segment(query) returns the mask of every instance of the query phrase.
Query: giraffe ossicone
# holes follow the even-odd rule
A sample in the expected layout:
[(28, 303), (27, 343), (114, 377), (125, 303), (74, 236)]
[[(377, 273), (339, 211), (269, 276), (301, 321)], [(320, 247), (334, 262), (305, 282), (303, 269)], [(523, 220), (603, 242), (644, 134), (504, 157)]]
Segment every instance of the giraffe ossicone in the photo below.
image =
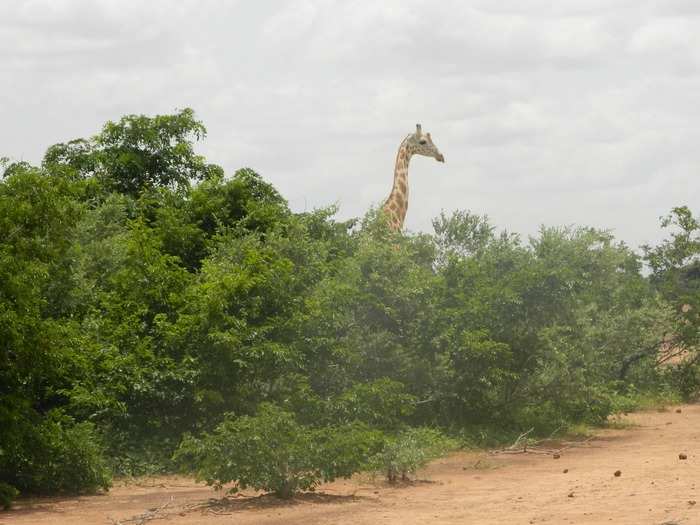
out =
[(395, 164), (393, 185), (390, 195), (383, 204), (382, 209), (388, 220), (388, 224), (391, 229), (398, 232), (402, 229), (408, 206), (408, 168), (410, 160), (413, 155), (421, 155), (434, 158), (440, 162), (444, 162), (444, 157), (433, 142), (430, 133), (423, 133), (421, 124), (417, 124), (415, 133), (408, 135), (401, 143), (398, 150)]

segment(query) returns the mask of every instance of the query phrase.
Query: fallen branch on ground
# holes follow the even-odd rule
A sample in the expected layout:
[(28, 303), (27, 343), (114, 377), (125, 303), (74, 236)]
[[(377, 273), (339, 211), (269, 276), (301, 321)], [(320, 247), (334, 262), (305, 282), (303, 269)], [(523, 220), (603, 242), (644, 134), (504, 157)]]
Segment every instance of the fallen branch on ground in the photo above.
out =
[[(518, 446), (521, 441), (525, 438), (532, 432), (534, 431), (534, 427), (531, 428), (518, 436), (518, 437), (515, 441), (507, 450), (515, 450)], [(528, 442), (526, 440), (523, 446), (523, 451), (526, 450)]]
[(139, 525), (143, 525), (149, 521), (157, 519), (164, 519), (169, 515), (162, 512), (174, 503), (174, 496), (171, 496), (169, 501), (157, 507), (150, 509), (143, 513), (123, 520), (116, 520), (112, 518), (109, 518), (113, 525), (125, 525), (130, 524)]
[(564, 451), (575, 447), (584, 445), (596, 437), (592, 436), (581, 441), (572, 441), (563, 443), (559, 448), (551, 448), (539, 446), (537, 444), (550, 440), (553, 436), (561, 428), (557, 428), (548, 438), (529, 443), (526, 441), (520, 449), (519, 444), (533, 429), (531, 429), (520, 435), (512, 445), (504, 449), (495, 450), (490, 452), (491, 455), (508, 454), (522, 454), (526, 453), (548, 455), (557, 455)]

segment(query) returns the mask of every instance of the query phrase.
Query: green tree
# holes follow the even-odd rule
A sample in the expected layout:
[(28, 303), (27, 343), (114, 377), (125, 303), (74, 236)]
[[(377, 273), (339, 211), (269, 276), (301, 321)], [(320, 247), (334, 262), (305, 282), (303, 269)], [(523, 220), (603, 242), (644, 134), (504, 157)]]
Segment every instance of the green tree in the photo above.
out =
[(670, 229), (670, 238), (663, 241), (656, 247), (644, 246), (645, 258), (651, 269), (653, 282), (674, 306), (678, 314), (678, 321), (677, 329), (683, 343), (688, 346), (696, 346), (700, 340), (700, 221), (687, 206), (675, 207), (668, 216), (662, 218), (661, 227)]
[(670, 237), (654, 247), (644, 246), (645, 258), (652, 272), (651, 277), (654, 284), (672, 306), (674, 311), (673, 328), (671, 335), (667, 336), (665, 343), (680, 359), (677, 363), (667, 367), (668, 374), (671, 380), (686, 398), (693, 398), (700, 390), (700, 308), (700, 221), (687, 206), (673, 208), (670, 214), (661, 220), (661, 227), (670, 229)]
[[(77, 322), (69, 316), (73, 306), (68, 292), (74, 284), (75, 261), (72, 247), (75, 240), (75, 227), (84, 210), (74, 197), (75, 183), (61, 175), (20, 163), (10, 165), (5, 171), (0, 186), (0, 231), (6, 232), (0, 239), (0, 483), (28, 493), (64, 491), (77, 492), (108, 486), (108, 475), (104, 467), (99, 440), (90, 424), (77, 423), (63, 412), (70, 398), (67, 393), (77, 379), (89, 373), (90, 369), (81, 352), (84, 341)], [(11, 495), (14, 491), (8, 489), (3, 492)]]
[(107, 190), (135, 196), (147, 189), (167, 187), (184, 191), (190, 187), (191, 182), (222, 175), (220, 167), (206, 163), (203, 157), (194, 153), (193, 142), (201, 139), (207, 134), (204, 125), (196, 119), (192, 110), (187, 108), (172, 115), (160, 115), (153, 117), (141, 115), (128, 115), (115, 122), (108, 122), (99, 134), (89, 140), (79, 139), (63, 144), (58, 144), (49, 148), (44, 158), (44, 165), (49, 166), (63, 165), (72, 168), (77, 177), (95, 177)]

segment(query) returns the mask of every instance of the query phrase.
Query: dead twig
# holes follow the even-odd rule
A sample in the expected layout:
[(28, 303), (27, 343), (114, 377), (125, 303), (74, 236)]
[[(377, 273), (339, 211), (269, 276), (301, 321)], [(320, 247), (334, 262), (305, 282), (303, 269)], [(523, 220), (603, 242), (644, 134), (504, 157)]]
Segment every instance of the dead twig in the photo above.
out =
[(139, 525), (143, 525), (149, 521), (157, 519), (164, 519), (168, 515), (162, 512), (174, 503), (174, 496), (171, 496), (169, 501), (157, 507), (149, 509), (144, 513), (122, 520), (116, 520), (112, 518), (108, 518), (112, 523), (112, 525), (125, 525), (130, 524)]
[(581, 441), (566, 442), (557, 448), (542, 447), (537, 445), (549, 440), (559, 429), (555, 430), (548, 438), (529, 443), (527, 442), (523, 444), (522, 448), (518, 446), (524, 437), (532, 431), (532, 429), (525, 433), (521, 434), (512, 445), (504, 449), (489, 452), (494, 455), (503, 454), (521, 454), (528, 453), (533, 454), (550, 455), (552, 456), (557, 455), (566, 450), (576, 447), (582, 446), (593, 440), (597, 436), (591, 436)]
[[(533, 427), (519, 435), (517, 439), (515, 441), (507, 450), (514, 450), (518, 447), (520, 442), (527, 437), (530, 433), (534, 431), (534, 427)], [(523, 451), (526, 450), (528, 442), (526, 440), (523, 447)]]

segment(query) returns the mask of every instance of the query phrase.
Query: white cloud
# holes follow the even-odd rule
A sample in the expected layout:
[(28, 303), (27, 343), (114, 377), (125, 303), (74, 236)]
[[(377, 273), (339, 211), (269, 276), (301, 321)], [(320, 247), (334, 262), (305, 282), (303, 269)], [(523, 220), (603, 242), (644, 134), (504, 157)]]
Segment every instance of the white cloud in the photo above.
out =
[(279, 44), (285, 41), (303, 36), (312, 26), (317, 15), (318, 7), (310, 0), (297, 0), (288, 2), (285, 6), (266, 20), (262, 27), (262, 36), (271, 43)]
[(630, 51), (641, 53), (673, 51), (681, 51), (688, 50), (698, 42), (697, 29), (697, 22), (683, 17), (665, 17), (651, 20), (639, 28), (633, 35), (629, 43)]
[(358, 215), (383, 199), (389, 188), (396, 146), (418, 121), (431, 132), (448, 161), (444, 164), (417, 158), (411, 168), (411, 202), (407, 224), (411, 229), (430, 229), (430, 218), (443, 209), (468, 208), (491, 215), (499, 225), (528, 234), (542, 224), (583, 223), (612, 228), (633, 245), (660, 237), (656, 218), (675, 205), (698, 202), (700, 184), (696, 168), (700, 162), (700, 70), (700, 3), (693, 0), (657, 0), (641, 3), (630, 0), (508, 0), (382, 1), (298, 0), (279, 2), (88, 0), (6, 1), (0, 9), (0, 154), (37, 161), (49, 144), (95, 133), (104, 121), (129, 113), (160, 113), (192, 105), (210, 130), (202, 151), (229, 171), (247, 164), (261, 171), (300, 209), (339, 202), (342, 216)]

